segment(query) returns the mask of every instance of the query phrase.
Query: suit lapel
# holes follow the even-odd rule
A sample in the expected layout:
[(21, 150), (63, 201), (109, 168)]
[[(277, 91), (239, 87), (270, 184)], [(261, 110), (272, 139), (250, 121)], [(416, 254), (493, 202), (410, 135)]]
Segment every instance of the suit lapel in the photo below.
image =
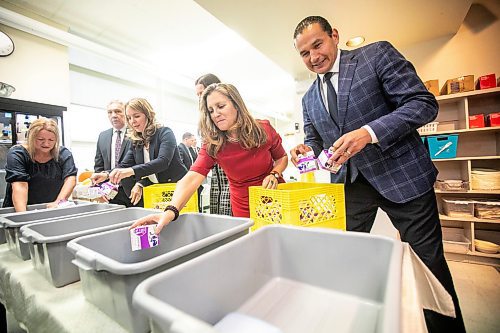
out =
[(109, 129), (105, 136), (103, 138), (102, 146), (101, 148), (103, 152), (103, 157), (105, 170), (109, 170), (111, 167), (111, 151), (112, 147), (111, 146), (113, 132), (113, 128)]
[(339, 123), (341, 128), (343, 127), (345, 120), (351, 86), (354, 74), (357, 64), (357, 59), (354, 59), (354, 55), (349, 51), (342, 50), (341, 52), (339, 74), (338, 91), (337, 93), (338, 97), (338, 101)]

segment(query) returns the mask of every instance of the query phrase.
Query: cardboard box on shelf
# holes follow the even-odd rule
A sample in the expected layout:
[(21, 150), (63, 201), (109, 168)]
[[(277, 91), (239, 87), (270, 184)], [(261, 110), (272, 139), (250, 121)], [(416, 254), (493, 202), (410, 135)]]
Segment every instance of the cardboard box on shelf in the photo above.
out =
[(494, 73), (492, 74), (490, 74), (479, 77), (476, 82), (476, 89), (481, 90), (479, 89), (484, 89), (495, 88), (496, 86), (496, 78)]
[(498, 113), (491, 113), (489, 116), (489, 126), (494, 127), (500, 126), (500, 112), (496, 112)]
[(438, 96), (440, 95), (439, 88), (439, 80), (435, 79), (437, 80), (429, 80), (424, 82), (424, 84), (428, 91), (430, 91), (434, 96)]
[(455, 93), (465, 92), (474, 90), (474, 75), (468, 75), (456, 78), (447, 80), (441, 90), (441, 95), (445, 95)]
[(477, 115), (473, 115), (469, 116), (469, 128), (481, 128), (485, 127), (485, 118), (484, 114), (479, 114)]

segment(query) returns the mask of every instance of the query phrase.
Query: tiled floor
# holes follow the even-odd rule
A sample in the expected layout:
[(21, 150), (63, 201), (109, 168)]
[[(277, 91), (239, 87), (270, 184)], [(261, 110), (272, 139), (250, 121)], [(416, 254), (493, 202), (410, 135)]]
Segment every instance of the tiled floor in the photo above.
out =
[(448, 261), (458, 295), (462, 310), (466, 328), (468, 333), (496, 333), (500, 332), (500, 274), (497, 268), (490, 266)]

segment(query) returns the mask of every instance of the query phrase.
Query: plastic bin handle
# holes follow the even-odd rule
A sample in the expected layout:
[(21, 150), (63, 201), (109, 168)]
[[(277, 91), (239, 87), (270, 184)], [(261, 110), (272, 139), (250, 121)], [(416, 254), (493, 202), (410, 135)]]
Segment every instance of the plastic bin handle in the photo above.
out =
[(73, 259), (71, 262), (80, 269), (84, 270), (85, 271), (91, 271), (92, 269), (93, 268), (87, 265), (81, 261), (77, 259)]
[(93, 270), (95, 267), (95, 259), (93, 255), (84, 249), (79, 248), (75, 253), (74, 252), (75, 258), (72, 262), (74, 264), (78, 267), (82, 269), (87, 271), (89, 270)]
[(4, 229), (6, 224), (6, 220), (7, 221), (4, 217), (0, 217), (0, 229)]

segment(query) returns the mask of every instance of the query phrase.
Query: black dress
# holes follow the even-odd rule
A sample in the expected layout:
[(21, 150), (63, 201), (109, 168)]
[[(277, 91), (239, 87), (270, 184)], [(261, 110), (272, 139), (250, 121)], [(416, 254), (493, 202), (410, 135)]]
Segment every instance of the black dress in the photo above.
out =
[(22, 145), (17, 145), (10, 148), (7, 155), (6, 174), (5, 178), (7, 183), (3, 207), (13, 207), (12, 194), (12, 182), (28, 182), (28, 205), (33, 204), (53, 202), (57, 197), (67, 177), (77, 175), (77, 170), (71, 153), (66, 147), (60, 147), (58, 162), (52, 159), (45, 163), (40, 163), (32, 161), (27, 150)]

